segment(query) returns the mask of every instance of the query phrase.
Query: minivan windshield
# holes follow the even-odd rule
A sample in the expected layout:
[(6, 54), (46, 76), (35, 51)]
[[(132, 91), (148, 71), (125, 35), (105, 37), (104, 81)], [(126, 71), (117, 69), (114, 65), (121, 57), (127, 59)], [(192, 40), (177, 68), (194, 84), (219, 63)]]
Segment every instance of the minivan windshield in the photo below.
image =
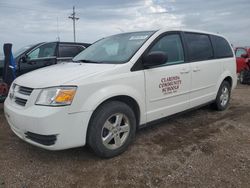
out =
[(154, 32), (155, 31), (145, 31), (143, 32), (135, 32), (119, 34), (108, 37), (100, 40), (96, 42), (79, 54), (72, 60), (78, 62), (95, 63), (102, 63), (119, 64), (124, 63), (130, 60), (132, 57), (144, 43)]

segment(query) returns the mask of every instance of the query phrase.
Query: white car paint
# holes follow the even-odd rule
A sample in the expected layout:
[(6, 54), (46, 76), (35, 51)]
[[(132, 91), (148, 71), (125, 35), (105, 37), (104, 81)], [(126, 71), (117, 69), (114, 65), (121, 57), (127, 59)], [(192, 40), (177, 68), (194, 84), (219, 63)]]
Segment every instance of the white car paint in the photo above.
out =
[[(134, 99), (138, 104), (140, 111), (140, 125), (168, 116), (211, 101), (215, 99), (221, 83), (227, 76), (231, 77), (233, 82), (232, 89), (237, 85), (236, 72), (235, 57), (223, 59), (218, 59), (200, 62), (189, 63), (143, 70), (137, 71), (130, 71), (133, 66), (152, 42), (161, 34), (170, 30), (164, 29), (156, 32), (152, 35), (134, 55), (129, 62), (122, 64), (101, 64), (79, 63), (64, 63), (37, 70), (24, 75), (17, 78), (14, 83), (20, 86), (28, 87), (34, 89), (30, 96), (25, 96), (19, 93), (14, 93), (18, 97), (23, 98), (28, 100), (24, 107), (17, 104), (9, 97), (5, 100), (4, 108), (6, 117), (11, 128), (20, 138), (32, 144), (46, 149), (57, 150), (81, 146), (86, 144), (87, 129), (89, 121), (94, 110), (102, 103), (108, 99), (117, 96), (128, 96)], [(42, 89), (55, 86), (65, 86), (63, 85), (77, 86), (77, 91), (72, 104), (69, 106), (56, 107), (42, 106), (34, 105)], [(43, 135), (58, 135), (56, 143), (51, 146), (47, 146), (34, 142), (24, 136), (27, 131)], [(167, 77), (174, 77), (175, 81), (181, 80), (181, 86), (176, 93), (168, 95), (164, 95), (161, 90), (161, 85)], [(197, 32), (192, 30), (184, 30), (187, 31)], [(10, 88), (10, 93), (14, 91)], [(204, 32), (196, 31), (200, 33)]]

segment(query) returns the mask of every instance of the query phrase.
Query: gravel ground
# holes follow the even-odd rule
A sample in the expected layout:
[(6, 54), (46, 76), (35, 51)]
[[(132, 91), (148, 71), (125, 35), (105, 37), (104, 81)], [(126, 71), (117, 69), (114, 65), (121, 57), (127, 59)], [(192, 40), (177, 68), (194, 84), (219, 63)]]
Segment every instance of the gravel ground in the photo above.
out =
[(127, 152), (115, 158), (106, 160), (98, 158), (87, 148), (79, 148), (56, 152), (46, 151), (30, 145), (22, 141), (13, 134), (9, 128), (4, 117), (2, 104), (0, 107), (0, 188), (7, 187), (23, 188), (44, 187), (159, 187), (223, 187), (227, 188), (234, 187), (250, 187), (250, 92), (250, 86), (240, 86), (233, 92), (231, 104), (228, 110), (223, 112), (216, 112), (207, 107), (187, 113), (169, 120), (157, 125), (140, 130), (137, 134), (136, 140), (132, 145)]

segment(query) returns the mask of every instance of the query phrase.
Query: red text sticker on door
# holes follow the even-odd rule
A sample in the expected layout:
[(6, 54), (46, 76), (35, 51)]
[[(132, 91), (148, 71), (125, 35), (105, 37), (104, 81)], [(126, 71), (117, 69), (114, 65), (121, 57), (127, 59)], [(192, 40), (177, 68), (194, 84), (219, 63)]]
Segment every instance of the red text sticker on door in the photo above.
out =
[(173, 76), (169, 77), (166, 77), (161, 79), (161, 81), (159, 85), (159, 87), (161, 90), (163, 94), (169, 94), (177, 92), (182, 82), (179, 76)]

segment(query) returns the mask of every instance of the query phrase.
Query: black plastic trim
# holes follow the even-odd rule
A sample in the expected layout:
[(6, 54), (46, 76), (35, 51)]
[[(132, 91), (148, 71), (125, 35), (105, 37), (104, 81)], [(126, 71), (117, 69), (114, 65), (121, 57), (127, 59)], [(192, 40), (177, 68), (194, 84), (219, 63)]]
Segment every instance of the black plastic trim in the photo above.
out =
[(15, 97), (15, 103), (21, 106), (25, 106), (27, 102), (27, 101), (28, 100), (24, 99), (18, 97)]
[(33, 141), (42, 145), (49, 146), (54, 145), (57, 139), (57, 135), (42, 135), (30, 132), (27, 132), (25, 133), (26, 137), (27, 138)]

